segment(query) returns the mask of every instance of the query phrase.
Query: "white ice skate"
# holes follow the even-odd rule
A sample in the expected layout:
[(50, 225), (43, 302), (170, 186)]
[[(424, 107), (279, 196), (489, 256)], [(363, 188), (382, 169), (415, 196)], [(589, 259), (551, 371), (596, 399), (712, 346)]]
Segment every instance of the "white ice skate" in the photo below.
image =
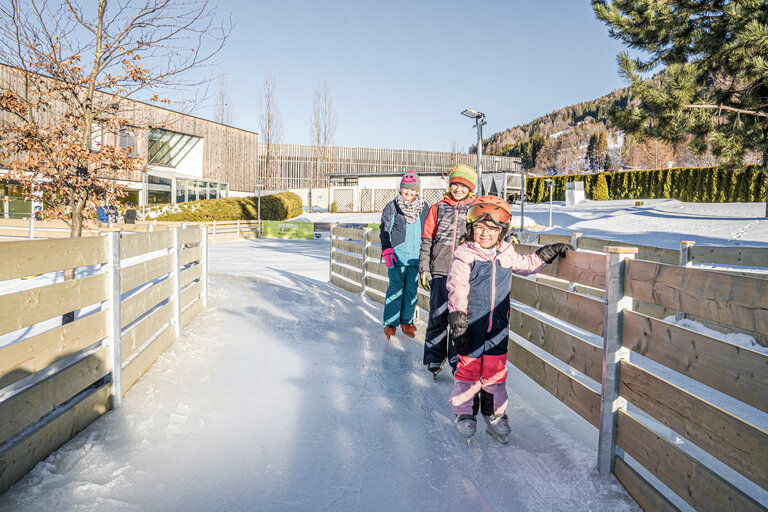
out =
[(487, 425), (486, 432), (492, 437), (503, 444), (507, 444), (509, 435), (511, 432), (511, 428), (509, 424), (507, 414), (502, 415), (491, 415), (493, 416), (484, 415), (484, 419)]
[(465, 436), (468, 445), (469, 445), (471, 437), (475, 434), (476, 430), (476, 418), (471, 415), (463, 414), (465, 415), (457, 415), (456, 420), (456, 427), (458, 431), (461, 435)]

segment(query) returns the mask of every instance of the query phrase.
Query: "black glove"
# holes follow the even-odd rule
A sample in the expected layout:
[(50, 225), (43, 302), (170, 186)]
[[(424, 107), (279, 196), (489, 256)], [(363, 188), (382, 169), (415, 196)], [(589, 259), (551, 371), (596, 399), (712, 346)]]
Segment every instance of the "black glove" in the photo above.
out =
[(432, 280), (432, 276), (430, 272), (428, 271), (422, 271), (420, 277), (420, 281), (425, 291), (429, 292)]
[(557, 257), (566, 258), (566, 252), (575, 248), (569, 244), (557, 243), (540, 247), (536, 252), (547, 264), (551, 264)]
[(449, 313), (449, 321), (454, 338), (455, 337), (459, 337), (463, 335), (467, 330), (468, 324), (468, 317), (466, 312), (460, 311), (453, 311)]

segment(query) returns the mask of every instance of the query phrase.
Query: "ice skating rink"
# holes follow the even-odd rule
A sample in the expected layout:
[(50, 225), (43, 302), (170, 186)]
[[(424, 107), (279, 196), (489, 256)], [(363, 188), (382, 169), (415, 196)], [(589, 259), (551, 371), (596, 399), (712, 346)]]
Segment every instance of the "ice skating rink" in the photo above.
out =
[(421, 364), (422, 342), (398, 336), (387, 343), (381, 331), (381, 306), (328, 284), (328, 241), (258, 240), (211, 246), (210, 308), (201, 312), (160, 360), (127, 395), (124, 408), (107, 413), (0, 496), (0, 511), (189, 511), (378, 510), (387, 511), (474, 510), (525, 511), (586, 510), (640, 511), (613, 477), (598, 476), (595, 467), (596, 430), (510, 366), (510, 421), (514, 431), (504, 447), (485, 434), (483, 421), (469, 447), (456, 431), (448, 398), (452, 385), (450, 372), (442, 372), (435, 383)]

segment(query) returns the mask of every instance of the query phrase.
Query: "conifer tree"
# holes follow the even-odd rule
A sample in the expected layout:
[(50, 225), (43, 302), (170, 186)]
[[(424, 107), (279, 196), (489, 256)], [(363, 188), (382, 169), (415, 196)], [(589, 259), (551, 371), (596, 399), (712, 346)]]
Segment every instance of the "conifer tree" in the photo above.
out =
[(605, 173), (599, 173), (592, 191), (592, 200), (604, 201), (612, 199), (609, 194), (608, 189)]
[[(626, 51), (619, 55), (620, 72), (631, 84), (631, 92), (640, 102), (638, 106), (626, 109), (612, 109), (608, 115), (616, 125), (635, 135), (660, 139), (673, 144), (682, 142), (690, 137), (690, 149), (697, 155), (709, 150), (724, 164), (731, 168), (742, 168), (749, 151), (756, 151), (762, 155), (763, 182), (768, 181), (768, 95), (768, 3), (763, 0), (714, 0), (706, 2), (679, 0), (592, 0), (593, 8), (598, 18), (608, 24), (610, 36), (622, 41), (631, 48), (644, 52), (649, 58), (631, 58)], [(643, 74), (664, 68), (664, 72), (649, 80), (643, 80)]]

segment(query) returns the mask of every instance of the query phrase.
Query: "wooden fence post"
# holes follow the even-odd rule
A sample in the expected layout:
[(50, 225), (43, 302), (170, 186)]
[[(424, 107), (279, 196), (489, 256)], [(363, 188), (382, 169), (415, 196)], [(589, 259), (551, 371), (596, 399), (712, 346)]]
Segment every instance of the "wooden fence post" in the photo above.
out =
[[(695, 241), (680, 241), (679, 260), (679, 266), (684, 267), (691, 267), (690, 258), (690, 248), (695, 245)], [(675, 315), (676, 320), (680, 320), (686, 317), (684, 312), (677, 312)]]
[(173, 278), (175, 305), (174, 306), (175, 328), (175, 333), (177, 340), (181, 334), (181, 301), (180, 278), (180, 229), (177, 227), (173, 227), (173, 247), (172, 251), (173, 257)]
[(213, 223), (213, 243), (215, 246), (216, 242), (217, 230), (216, 224), (216, 220), (214, 220)]
[(208, 227), (203, 225), (199, 228), (202, 230), (202, 236), (203, 258), (202, 262), (203, 268), (203, 274), (202, 278), (203, 286), (203, 306), (207, 308), (208, 302), (208, 231)]
[(613, 472), (616, 449), (616, 437), (618, 410), (626, 408), (626, 402), (619, 397), (620, 375), (620, 360), (627, 357), (621, 343), (624, 308), (631, 309), (632, 301), (630, 297), (624, 295), (623, 284), (627, 258), (632, 259), (639, 249), (632, 247), (604, 247), (605, 256), (606, 304), (605, 309), (602, 375), (600, 420), (598, 444), (598, 471), (605, 474)]
[(34, 213), (30, 216), (29, 220), (28, 237), (29, 240), (34, 240), (35, 236), (34, 237), (35, 226)]
[(123, 406), (122, 375), (121, 326), (121, 286), (120, 275), (121, 271), (120, 256), (120, 241), (121, 233), (117, 231), (107, 232), (108, 246), (108, 261), (107, 265), (109, 296), (109, 343), (111, 350), (111, 400), (113, 409), (119, 408)]
[(239, 218), (237, 221), (237, 235), (236, 239), (239, 240), (240, 240), (241, 236), (240, 234), (241, 230), (241, 222)]
[(362, 284), (361, 295), (365, 296), (366, 289), (367, 265), (367, 256), (368, 248), (372, 245), (369, 240), (369, 234), (372, 230), (371, 228), (367, 227), (363, 229), (364, 233), (363, 238), (363, 249), (362, 272)]

